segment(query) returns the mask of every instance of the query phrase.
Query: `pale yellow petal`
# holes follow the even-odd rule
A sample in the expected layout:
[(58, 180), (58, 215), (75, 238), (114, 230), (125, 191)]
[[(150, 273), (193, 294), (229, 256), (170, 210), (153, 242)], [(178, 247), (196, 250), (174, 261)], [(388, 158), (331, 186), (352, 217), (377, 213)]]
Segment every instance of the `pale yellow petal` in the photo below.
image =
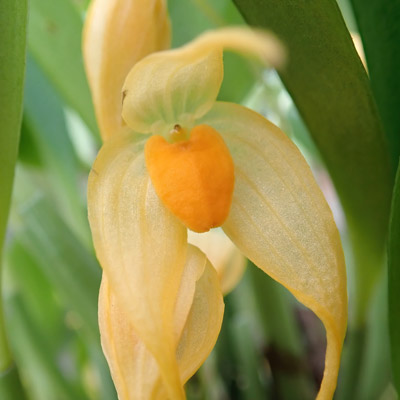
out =
[(184, 397), (175, 357), (175, 336), (173, 318), (175, 305), (186, 259), (186, 229), (160, 202), (151, 183), (144, 164), (143, 142), (137, 140), (135, 136), (129, 134), (111, 138), (102, 148), (95, 162), (89, 178), (88, 189), (89, 219), (97, 255), (107, 277), (112, 291), (118, 298), (118, 302), (125, 308), (137, 334), (158, 362), (163, 378), (167, 384), (170, 397), (178, 399)]
[(326, 355), (324, 379), (319, 393), (319, 399), (331, 399), (335, 390), (342, 346), (347, 322), (347, 306), (346, 277), (343, 253), (339, 235), (330, 210), (306, 162), (299, 151), (283, 132), (260, 115), (241, 106), (225, 103), (217, 103), (211, 111), (201, 122), (209, 124), (219, 131), (224, 138), (231, 152), (235, 165), (235, 190), (230, 215), (222, 228), (247, 257), (263, 270), (287, 288), (304, 304), (316, 313), (326, 328), (328, 345)]
[(274, 65), (281, 63), (283, 58), (283, 50), (276, 38), (269, 34), (244, 28), (226, 28), (220, 30), (207, 32), (182, 48), (152, 54), (142, 60), (134, 66), (130, 72), (124, 85), (124, 100), (122, 114), (124, 119), (129, 126), (137, 132), (161, 134), (168, 133), (177, 123), (191, 130), (195, 119), (201, 117), (210, 109), (218, 94), (223, 77), (223, 68), (222, 53), (224, 48), (255, 56)]
[(144, 399), (151, 399), (155, 386), (161, 378), (157, 362), (137, 335), (128, 313), (125, 308), (120, 306), (118, 302), (119, 298), (112, 293), (105, 273), (103, 273), (99, 296), (99, 324), (102, 348), (108, 363), (113, 381), (117, 391), (119, 400)]
[(196, 284), (196, 289), (193, 301), (177, 350), (177, 357), (182, 380), (184, 383), (194, 374), (207, 358), (214, 346), (221, 328), (224, 310), (224, 306), (222, 294), (217, 273), (204, 254), (200, 252), (195, 246), (190, 246), (192, 252), (204, 258), (205, 263), (205, 267), (202, 275)]
[[(175, 309), (174, 322), (177, 335), (176, 339), (179, 343), (176, 354), (182, 383), (186, 382), (200, 366), (213, 348), (221, 326), (224, 306), (217, 276), (213, 268), (203, 253), (196, 248), (189, 245), (187, 258)], [(103, 351), (105, 353), (120, 400), (143, 399), (167, 399), (166, 393), (157, 363), (152, 355), (137, 335), (125, 308), (118, 305), (119, 297), (114, 295), (110, 289), (106, 275), (103, 274), (99, 300), (99, 321)]]
[(174, 316), (175, 338), (176, 343), (178, 343), (181, 337), (184, 327), (187, 322), (188, 316), (192, 306), (199, 279), (203, 276), (207, 263), (207, 259), (205, 255), (195, 247), (188, 244), (186, 261), (180, 284), (178, 295), (175, 305)]
[(188, 242), (196, 246), (205, 253), (218, 274), (222, 292), (225, 295), (235, 288), (242, 277), (245, 270), (246, 263), (246, 259), (228, 237), (224, 233), (221, 229), (213, 229), (206, 233), (199, 234), (188, 230)]
[[(195, 291), (189, 314), (179, 341), (176, 354), (182, 381), (184, 384), (188, 381), (204, 362), (213, 348), (217, 340), (221, 328), (224, 310), (223, 298), (217, 273), (205, 255), (199, 249), (194, 246), (188, 245), (188, 255), (198, 262), (203, 265), (203, 273), (196, 282)], [(165, 392), (161, 384), (156, 388), (157, 399), (165, 399)], [(178, 313), (178, 306), (175, 312)]]
[(83, 49), (85, 65), (94, 103), (97, 118), (103, 140), (120, 131), (123, 125), (121, 116), (122, 104), (122, 86), (129, 71), (135, 63), (148, 54), (169, 47), (170, 39), (170, 29), (165, 0), (93, 0), (90, 7), (84, 29), (83, 42)]

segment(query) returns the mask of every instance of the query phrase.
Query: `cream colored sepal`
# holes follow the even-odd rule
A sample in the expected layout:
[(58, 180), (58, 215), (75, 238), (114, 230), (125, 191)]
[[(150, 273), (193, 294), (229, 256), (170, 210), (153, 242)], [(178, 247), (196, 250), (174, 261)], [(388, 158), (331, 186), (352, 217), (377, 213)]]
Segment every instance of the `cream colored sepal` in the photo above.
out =
[(223, 78), (223, 61), (222, 54), (224, 49), (235, 51), (258, 58), (262, 62), (268, 63), (275, 66), (281, 65), (284, 59), (284, 50), (280, 43), (272, 34), (241, 27), (236, 27), (207, 32), (201, 35), (195, 40), (180, 48), (151, 54), (136, 64), (129, 73), (123, 87), (124, 99), (122, 114), (124, 120), (130, 128), (138, 132), (165, 135), (172, 130), (176, 123), (189, 130), (194, 126), (195, 120), (201, 117), (211, 108), (217, 97)]
[(235, 164), (235, 187), (230, 214), (222, 228), (243, 253), (261, 269), (292, 292), (298, 300), (311, 309), (323, 322), (327, 335), (327, 347), (324, 377), (319, 394), (317, 399), (332, 399), (336, 386), (342, 346), (347, 324), (347, 304), (346, 275), (344, 257), (339, 234), (334, 221), (332, 213), (305, 160), (297, 148), (280, 129), (260, 115), (242, 106), (226, 103), (216, 103), (212, 109), (200, 122), (211, 125), (220, 132), (227, 144)]
[(88, 202), (89, 218), (96, 254), (106, 274), (112, 291), (118, 298), (118, 302), (126, 314), (140, 339), (156, 359), (170, 397), (176, 399), (185, 398), (181, 383), (175, 355), (175, 329), (173, 321), (175, 306), (186, 260), (187, 240), (186, 228), (163, 206), (155, 192), (145, 167), (143, 149), (144, 144), (134, 135), (128, 134), (110, 138), (102, 148), (95, 162), (89, 178), (88, 187)]
[[(202, 364), (215, 344), (221, 326), (224, 307), (216, 273), (204, 254), (194, 247), (189, 245), (187, 259), (176, 306), (174, 322), (177, 335), (177, 349), (176, 354), (182, 385), (186, 382)], [(167, 398), (166, 390), (162, 380), (159, 368), (155, 359), (137, 335), (129, 317), (118, 302), (119, 298), (112, 293), (105, 274), (103, 273), (99, 302), (99, 322), (102, 346), (107, 359), (118, 394), (120, 400), (161, 400)]]
[(124, 81), (129, 71), (136, 62), (151, 53), (165, 49), (170, 46), (170, 27), (165, 0), (92, 0), (85, 23), (83, 37), (83, 51), (85, 67), (91, 90), (97, 119), (103, 141), (120, 132), (123, 122), (121, 116), (123, 94), (122, 89)]

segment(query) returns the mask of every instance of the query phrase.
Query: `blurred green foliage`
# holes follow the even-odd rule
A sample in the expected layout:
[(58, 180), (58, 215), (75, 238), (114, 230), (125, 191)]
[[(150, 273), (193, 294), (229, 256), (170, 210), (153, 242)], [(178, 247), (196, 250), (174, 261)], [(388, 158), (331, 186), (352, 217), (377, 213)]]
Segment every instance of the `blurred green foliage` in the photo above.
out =
[[(396, 70), (400, 43), (395, 39), (399, 29), (395, 14), (386, 18), (395, 0), (381, 1), (380, 12), (372, 12), (365, 3), (353, 0), (357, 19), (350, 14), (352, 9), (347, 1), (340, 0), (349, 27), (356, 28), (354, 20), (358, 22), (365, 47), (372, 86), (352, 45), (349, 34), (335, 1), (307, 2), (276, 1), (236, 0), (237, 8), (231, 0), (170, 0), (168, 5), (172, 21), (174, 47), (187, 42), (206, 29), (245, 23), (241, 13), (251, 23), (265, 26), (275, 31), (288, 47), (290, 63), (281, 80), (276, 73), (263, 71), (249, 61), (231, 54), (225, 56), (225, 77), (220, 96), (221, 100), (245, 103), (279, 124), (300, 147), (328, 195), (340, 229), (349, 269), (350, 308), (363, 307), (362, 323), (350, 323), (336, 399), (396, 399), (392, 385), (388, 325), (391, 333), (393, 380), (399, 390), (400, 352), (399, 227), (400, 203), (398, 178), (393, 201), (389, 249), (390, 270), (386, 277), (382, 267), (392, 186), (390, 163), (398, 154), (399, 126), (396, 111), (400, 109)], [(97, 299), (101, 273), (92, 247), (86, 214), (86, 183), (89, 170), (100, 144), (81, 54), (81, 32), (88, 0), (31, 0), (30, 5), (26, 76), (19, 158), (4, 260), (3, 293), (9, 339), (27, 396), (30, 400), (111, 400), (117, 398), (101, 348), (97, 322)], [(245, 276), (237, 288), (225, 298), (226, 308), (222, 331), (215, 349), (204, 365), (187, 385), (188, 399), (307, 399), (315, 397), (321, 377), (325, 343), (323, 327), (313, 314), (299, 305), (287, 291), (249, 264)], [(7, 9), (8, 16), (21, 12), (14, 25), (4, 24), (5, 8), (15, 1), (1, 0), (0, 5), (0, 72), (10, 69), (18, 85), (12, 87), (0, 76), (1, 126), (0, 145), (1, 166), (0, 230), (8, 215), (8, 199), (13, 175), (21, 113), (24, 60), (24, 8)], [(324, 165), (328, 168), (346, 211), (347, 225), (344, 221)], [(22, 393), (9, 398), (0, 391), (1, 399), (21, 399)], [(11, 388), (16, 375), (15, 368), (10, 375)], [(9, 53), (16, 57), (7, 64)], [(387, 308), (387, 283), (390, 303)], [(357, 264), (358, 274), (351, 274)], [(386, 140), (393, 144), (388, 151)]]

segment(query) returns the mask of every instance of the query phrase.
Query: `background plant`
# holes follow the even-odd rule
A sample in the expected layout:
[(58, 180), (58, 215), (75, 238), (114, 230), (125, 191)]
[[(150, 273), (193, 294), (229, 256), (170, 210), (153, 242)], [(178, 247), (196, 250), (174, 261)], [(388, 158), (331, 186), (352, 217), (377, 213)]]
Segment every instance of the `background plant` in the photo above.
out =
[[(250, 105), (282, 127), (303, 151), (331, 202), (347, 253), (350, 299), (350, 319), (336, 399), (396, 398), (395, 386), (400, 389), (400, 324), (399, 320), (400, 288), (400, 178), (394, 187), (394, 177), (400, 150), (400, 23), (400, 4), (396, 0), (342, 1), (324, 0), (318, 2), (275, 0), (262, 1), (256, 0), (170, 0), (169, 7), (172, 20), (174, 46), (182, 45), (207, 28), (247, 23), (273, 30), (285, 43), (289, 51), (289, 65), (279, 78), (276, 73), (260, 71), (250, 63), (230, 54), (225, 57), (225, 79), (220, 95), (221, 99)], [(5, 241), (3, 253), (3, 292), (6, 336), (0, 332), (0, 398), (13, 399), (34, 399), (114, 399), (116, 395), (100, 348), (96, 316), (100, 270), (94, 255), (86, 217), (85, 188), (88, 173), (100, 143), (81, 57), (81, 32), (87, 1), (69, 0), (30, 0), (28, 14), (26, 1), (2, 0), (0, 4), (0, 161), (0, 242)], [(226, 310), (222, 331), (214, 352), (187, 387), (188, 397), (195, 399), (313, 398), (323, 367), (324, 329), (311, 313), (298, 305), (288, 293), (254, 268), (249, 267), (240, 285), (225, 298)], [(349, 30), (360, 33), (364, 46), (368, 77), (352, 43)], [(5, 231), (15, 164), (17, 168), (11, 212), (6, 236)], [(390, 206), (392, 216), (389, 230)]]

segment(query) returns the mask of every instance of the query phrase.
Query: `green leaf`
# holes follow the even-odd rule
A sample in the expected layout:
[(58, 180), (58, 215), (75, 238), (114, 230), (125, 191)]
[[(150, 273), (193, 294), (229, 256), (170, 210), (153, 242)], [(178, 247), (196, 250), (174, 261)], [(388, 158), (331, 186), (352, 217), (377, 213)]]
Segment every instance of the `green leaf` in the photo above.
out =
[(42, 172), (48, 175), (49, 181), (48, 191), (51, 192), (69, 224), (82, 240), (86, 241), (89, 236), (89, 230), (83, 196), (81, 195), (78, 184), (79, 164), (70, 138), (68, 134), (63, 106), (59, 97), (38, 66), (28, 53), (24, 103), (24, 115), (22, 136), (23, 140), (22, 145), (31, 144), (30, 148), (25, 150), (25, 158), (33, 153), (38, 157), (43, 168)]
[(179, 47), (187, 43), (206, 30), (213, 29), (227, 25), (237, 24), (243, 24), (243, 19), (232, 3), (225, 0), (170, 0), (168, 3), (168, 8), (172, 23), (172, 47)]
[[(117, 399), (106, 362), (102, 353), (98, 332), (94, 338), (92, 333), (88, 332), (85, 322), (78, 314), (70, 309), (70, 302), (48, 278), (45, 267), (38, 264), (37, 258), (22, 243), (18, 234), (13, 237), (7, 249), (7, 261), (6, 287), (11, 288), (6, 299), (8, 320), (11, 328), (18, 333), (10, 339), (15, 350), (16, 360), (32, 397), (39, 400), (67, 399), (86, 399), (89, 391), (92, 398), (103, 400)], [(88, 370), (97, 379), (87, 382)], [(21, 326), (28, 326), (22, 330)]]
[[(13, 335), (11, 342), (16, 356), (16, 360), (30, 392), (38, 394), (35, 398), (42, 400), (60, 398), (66, 394), (67, 399), (82, 399), (87, 397), (76, 393), (76, 391), (90, 392), (92, 398), (103, 400), (116, 399), (115, 389), (110, 376), (108, 367), (101, 349), (98, 328), (91, 325), (85, 312), (90, 312), (92, 321), (96, 318), (97, 296), (100, 270), (92, 254), (88, 253), (73, 236), (55, 211), (47, 212), (46, 208), (50, 209), (49, 203), (44, 200), (32, 200), (26, 206), (22, 220), (23, 224), (19, 227), (14, 214), (11, 239), (7, 248), (7, 265), (5, 287), (9, 289), (6, 294), (6, 307), (9, 324), (13, 331), (22, 329), (18, 325), (27, 323), (33, 325), (21, 335)], [(19, 185), (29, 186), (19, 171), (16, 190)], [(93, 378), (88, 382), (88, 371)], [(77, 282), (72, 287), (74, 278)], [(77, 290), (81, 291), (80, 295), (76, 294)], [(29, 217), (25, 218), (25, 212)]]
[(33, 135), (33, 140), (40, 153), (42, 158), (49, 168), (55, 168), (59, 170), (65, 180), (72, 180), (76, 179), (78, 163), (71, 141), (68, 135), (64, 114), (63, 105), (56, 93), (28, 52), (24, 102), (24, 122)]
[(400, 167), (397, 174), (393, 196), (389, 236), (388, 251), (388, 274), (389, 308), (389, 327), (391, 343), (392, 367), (393, 380), (397, 390), (400, 394), (400, 316), (399, 312), (400, 296)]
[(69, 0), (80, 13), (85, 13), (89, 5), (91, 0)]
[(357, 325), (363, 324), (367, 306), (377, 274), (381, 271), (381, 262), (387, 230), (392, 186), (393, 181), (388, 147), (369, 84), (367, 75), (357, 54), (336, 2), (332, 0), (308, 1), (269, 0), (268, 4), (259, 0), (234, 0), (242, 14), (250, 24), (272, 30), (282, 40), (288, 51), (288, 63), (280, 72), (281, 78), (293, 99), (313, 138), (332, 177), (345, 211), (356, 258), (356, 292), (354, 320)]
[(82, 16), (70, 0), (32, 0), (30, 4), (30, 14), (28, 42), (29, 48), (35, 60), (39, 64), (70, 107), (76, 110), (98, 140), (98, 134), (91, 97), (84, 71), (81, 48)]
[[(53, 331), (58, 332), (60, 327), (48, 305), (44, 306), (39, 304), (48, 293), (48, 289), (42, 287), (37, 281), (42, 275), (49, 282), (53, 294), (48, 301), (54, 301), (62, 304), (68, 314), (76, 315), (85, 345), (85, 351), (96, 371), (99, 382), (93, 381), (88, 382), (100, 387), (97, 394), (92, 395), (100, 400), (116, 399), (115, 390), (111, 380), (106, 362), (100, 348), (99, 334), (97, 322), (97, 300), (101, 274), (101, 270), (94, 256), (66, 224), (51, 196), (46, 193), (46, 182), (42, 176), (20, 167), (16, 183), (12, 221), (12, 235), (19, 244), (19, 249), (13, 252), (13, 266), (14, 284), (24, 295), (28, 317), (37, 321), (37, 330)], [(42, 377), (52, 379), (44, 369)], [(26, 278), (21, 283), (18, 278), (18, 274)], [(38, 355), (34, 351), (29, 350), (34, 358)], [(20, 336), (22, 341), (30, 339), (25, 336)], [(32, 262), (36, 267), (37, 272), (33, 272)], [(37, 316), (41, 310), (43, 319)], [(23, 254), (29, 255), (28, 259)]]
[[(0, 119), (1, 123), (0, 142), (0, 158), (1, 162), (0, 173), (1, 188), (0, 193), (0, 273), (1, 271), (1, 256), (9, 210), (14, 176), (14, 170), (17, 158), (22, 109), (22, 100), (25, 64), (27, 8), (26, 1), (2, 0), (0, 4)], [(5, 334), (2, 311), (1, 294), (0, 289), (0, 373), (10, 368), (12, 361)], [(0, 376), (0, 390), (7, 392), (13, 388), (11, 383), (18, 390), (18, 380), (6, 378), (12, 375), (6, 375), (3, 380)]]
[(101, 270), (93, 255), (89, 253), (80, 241), (71, 231), (49, 202), (42, 198), (38, 198), (24, 206), (20, 216), (23, 224), (18, 234), (23, 244), (31, 253), (42, 270), (63, 300), (66, 305), (80, 315), (85, 324), (85, 329), (94, 338), (98, 336), (97, 313), (97, 300), (101, 276)]
[[(11, 238), (6, 250), (6, 271), (4, 283), (6, 288), (5, 292), (6, 308), (7, 309), (8, 300), (14, 296), (20, 296), (26, 305), (26, 311), (42, 330), (48, 331), (52, 339), (48, 344), (48, 346), (52, 345), (53, 339), (59, 335), (64, 316), (64, 310), (61, 310), (60, 302), (56, 299), (54, 289), (39, 266), (35, 262), (34, 258), (22, 244), (18, 235)], [(12, 336), (11, 343), (17, 348), (17, 343)], [(14, 316), (10, 312), (10, 319)]]
[(362, 39), (372, 87), (391, 149), (393, 164), (397, 165), (400, 154), (400, 54), (399, 48), (400, 40), (400, 29), (399, 25), (400, 13), (400, 2), (396, 0), (351, 0)]
[[(26, 306), (19, 296), (15, 296), (8, 301), (9, 312), (12, 313), (12, 318), (10, 318), (11, 326), (15, 335), (14, 340), (18, 343), (18, 347), (15, 349), (16, 357), (24, 367), (23, 371), (28, 384), (30, 396), (36, 400), (51, 400), (56, 399), (63, 400), (78, 399), (87, 400), (89, 399), (80, 388), (77, 388), (67, 382), (65, 378), (61, 375), (60, 367), (57, 367), (57, 361), (60, 363), (49, 350), (48, 338), (46, 338), (27, 311)], [(19, 399), (19, 397), (6, 398), (6, 399), (15, 400)], [(57, 357), (61, 357), (60, 353)]]
[(68, 373), (59, 360), (68, 358), (72, 368), (78, 373), (79, 365), (74, 359), (74, 354), (64, 354), (67, 346), (76, 340), (77, 335), (65, 326), (65, 308), (60, 304), (52, 287), (30, 254), (15, 237), (7, 248), (7, 270), (5, 287), (13, 289), (6, 298), (6, 307), (8, 323), (14, 334), (11, 338), (16, 360), (30, 394), (35, 399), (70, 399), (74, 398), (87, 399), (83, 392), (80, 376), (77, 383), (74, 374)]
[(15, 0), (2, 0), (0, 4), (0, 117), (1, 124), (0, 145), (0, 158), (1, 162), (0, 175), (1, 188), (0, 195), (0, 248), (3, 241), (8, 215), (18, 149), (22, 111), (22, 102), (25, 65), (26, 41), (26, 28), (27, 6), (25, 1), (15, 2)]

